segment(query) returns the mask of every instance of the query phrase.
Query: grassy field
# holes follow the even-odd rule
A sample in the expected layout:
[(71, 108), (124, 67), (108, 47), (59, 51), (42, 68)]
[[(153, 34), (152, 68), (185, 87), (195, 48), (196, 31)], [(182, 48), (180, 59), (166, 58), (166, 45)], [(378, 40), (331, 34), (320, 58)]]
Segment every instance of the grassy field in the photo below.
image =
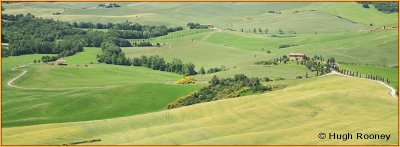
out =
[[(384, 25), (397, 25), (398, 16), (399, 15), (395, 13), (389, 14), (385, 14), (376, 10), (373, 5), (368, 5), (371, 7), (368, 9), (366, 9), (360, 6), (361, 5), (356, 6), (352, 3), (338, 3), (332, 2), (334, 3), (314, 3), (298, 9), (285, 10), (291, 12), (299, 11), (314, 10), (323, 11), (335, 16), (341, 16), (343, 20), (344, 19), (350, 20), (358, 23), (370, 25), (371, 24), (375, 26), (381, 27)], [(386, 17), (381, 17), (384, 16)]]
[[(302, 52), (312, 57), (314, 55), (321, 55), (325, 57), (335, 57), (338, 61), (342, 61), (356, 63), (364, 63), (388, 65), (397, 65), (398, 59), (397, 55), (398, 53), (398, 46), (396, 42), (398, 42), (397, 30), (387, 30), (389, 31), (373, 32), (368, 31), (362, 32), (336, 33), (322, 34), (297, 34), (296, 37), (278, 38), (265, 35), (261, 35), (232, 32), (223, 32), (212, 35), (205, 40), (211, 43), (229, 46), (246, 50), (261, 52), (264, 47), (264, 54), (266, 50), (270, 50), (272, 53), (269, 57), (275, 58), (291, 52)], [(279, 49), (279, 45), (299, 45), (287, 48)]]
[[(148, 40), (153, 44), (160, 43), (161, 47), (122, 47), (123, 51), (127, 57), (132, 58), (144, 55), (158, 55), (168, 62), (175, 58), (194, 63), (198, 72), (202, 66), (206, 69), (225, 66), (228, 70), (210, 74), (200, 74), (192, 76), (200, 82), (195, 84), (179, 85), (174, 83), (183, 76), (174, 73), (158, 71), (143, 67), (110, 65), (97, 63), (96, 55), (103, 53), (100, 48), (85, 47), (83, 52), (64, 58), (69, 66), (50, 65), (43, 63), (33, 63), (34, 59), (39, 59), (44, 55), (36, 54), (2, 58), (2, 144), (7, 145), (24, 144), (57, 145), (92, 139), (102, 139), (91, 144), (112, 145), (188, 145), (211, 145), (250, 145), (316, 145), (385, 145), (398, 143), (398, 98), (392, 97), (388, 88), (375, 81), (335, 75), (320, 77), (295, 61), (291, 61), (287, 64), (268, 65), (254, 65), (255, 62), (272, 60), (294, 52), (304, 53), (308, 56), (321, 55), (326, 59), (333, 56), (337, 61), (366, 65), (370, 64), (387, 66), (368, 66), (340, 65), (343, 68), (364, 73), (381, 75), (389, 78), (393, 87), (398, 88), (398, 13), (387, 14), (377, 11), (371, 4), (369, 10), (354, 2), (246, 2), (200, 3), (118, 2), (123, 7), (107, 9), (95, 7), (102, 2), (21, 2), (3, 4), (5, 14), (32, 13), (38, 17), (49, 18), (71, 22), (80, 21), (100, 23), (133, 21), (142, 24), (176, 26), (186, 27), (187, 22), (214, 24), (217, 28), (194, 30), (186, 29)], [(167, 104), (207, 85), (208, 81), (215, 75), (221, 78), (231, 77), (237, 74), (244, 74), (250, 77), (260, 77), (285, 78), (285, 80), (261, 83), (274, 87), (273, 91), (259, 94), (198, 104), (170, 110), (166, 109)], [(317, 137), (320, 132), (330, 133), (380, 133), (391, 134), (390, 141), (376, 140), (322, 140)], [(24, 71), (28, 72), (11, 83), (21, 88), (10, 87), (7, 83)], [(268, 29), (268, 34), (252, 32), (254, 28)], [(311, 78), (295, 79), (306, 74)], [(62, 15), (52, 15), (52, 13), (62, 11)], [(294, 45), (286, 48), (278, 48), (282, 45)], [(278, 34), (279, 29), (283, 30), (285, 34)], [(144, 41), (130, 39), (131, 42)], [(22, 65), (27, 65), (20, 68), (14, 68)]]
[(398, 89), (398, 68), (385, 67), (379, 66), (375, 66), (357, 65), (350, 65), (344, 64), (339, 66), (341, 67), (341, 68), (360, 73), (364, 76), (365, 74), (369, 74), (378, 75), (383, 77), (388, 78), (391, 83), (389, 84), (391, 85), (396, 89)]
[(51, 56), (51, 54), (33, 54), (29, 55), (24, 55), (23, 57), (19, 56), (13, 56), (5, 58), (2, 58), (2, 73), (8, 72), (13, 68), (23, 65), (31, 63), (33, 63), (33, 60), (36, 60), (41, 59), (42, 56), (49, 55)]
[[(64, 59), (71, 64), (66, 67), (52, 66), (42, 63), (31, 64), (23, 68), (16, 70), (10, 70), (10, 68), (20, 65), (30, 63), (35, 59), (43, 55), (25, 55), (16, 57), (4, 58), (3, 63), (2, 85), (3, 89), (2, 107), (4, 111), (2, 113), (2, 127), (19, 126), (48, 123), (78, 121), (109, 118), (139, 114), (157, 111), (164, 109), (168, 103), (176, 99), (200, 88), (203, 85), (182, 85), (172, 84), (182, 76), (170, 73), (156, 71), (141, 67), (135, 67), (113, 66), (101, 64), (88, 64), (90, 62), (95, 61), (95, 55), (102, 49), (96, 48), (85, 48), (85, 51), (74, 56), (69, 57)], [(23, 76), (12, 84), (29, 89), (21, 89), (11, 88), (5, 83), (20, 74), (23, 69), (29, 71)], [(81, 66), (87, 63), (88, 67)]]
[[(377, 26), (381, 26), (386, 24), (397, 25), (397, 15), (391, 14), (384, 14), (372, 8), (368, 9), (362, 8), (360, 4), (349, 2), (329, 2), (311, 3), (307, 2), (289, 3), (276, 2), (272, 3), (249, 2), (247, 3), (233, 3), (229, 2), (223, 3), (180, 3), (134, 2), (118, 3), (123, 7), (111, 9), (96, 8), (99, 2), (92, 3), (88, 2), (84, 3), (70, 3), (66, 2), (56, 3), (50, 3), (33, 2), (29, 3), (22, 3), (4, 4), (5, 9), (5, 13), (13, 14), (29, 12), (38, 16), (46, 18), (54, 18), (60, 20), (74, 22), (83, 20), (97, 23), (116, 22), (120, 22), (129, 21), (147, 24), (184, 26), (195, 18), (198, 23), (211, 23), (220, 28), (231, 28), (238, 30), (242, 28), (246, 29), (261, 28), (268, 28), (270, 32), (276, 32), (280, 29), (287, 31), (295, 31), (299, 33), (346, 32), (374, 28), (368, 25), (371, 23)], [(52, 15), (53, 12), (59, 12), (65, 9), (61, 15)], [(270, 11), (279, 12), (280, 14), (267, 12)]]
[[(397, 132), (397, 119), (398, 108), (397, 99), (390, 96), (387, 88), (373, 81), (335, 76), (307, 79), (285, 89), (264, 94), (217, 101), (153, 113), (105, 120), (39, 125), (11, 128), (3, 128), (3, 144), (60, 144), (89, 139), (102, 139), (92, 144), (217, 144), (343, 144), (396, 144), (398, 139)], [(391, 133), (390, 141), (376, 140), (349, 140), (345, 142), (338, 140), (321, 140), (316, 137), (320, 132), (379, 133)], [(32, 132), (42, 134), (32, 136)]]

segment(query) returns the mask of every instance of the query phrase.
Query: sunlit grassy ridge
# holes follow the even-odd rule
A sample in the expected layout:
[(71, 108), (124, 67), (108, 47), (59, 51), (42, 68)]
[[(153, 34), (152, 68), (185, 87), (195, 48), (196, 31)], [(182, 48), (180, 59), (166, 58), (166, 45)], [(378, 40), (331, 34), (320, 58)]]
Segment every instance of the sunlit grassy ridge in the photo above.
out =
[[(11, 128), (3, 128), (3, 144), (60, 144), (95, 138), (103, 140), (93, 144), (397, 144), (397, 99), (390, 96), (387, 88), (375, 82), (360, 79), (335, 76), (309, 79), (304, 82), (285, 89), (264, 94), (217, 101), (153, 113), (134, 116), (103, 120), (72, 123), (50, 124)], [(320, 132), (381, 133), (390, 133), (392, 137), (389, 141), (375, 140), (349, 140), (345, 142), (338, 140), (321, 140), (316, 137)], [(33, 133), (39, 133), (42, 135), (28, 135)]]

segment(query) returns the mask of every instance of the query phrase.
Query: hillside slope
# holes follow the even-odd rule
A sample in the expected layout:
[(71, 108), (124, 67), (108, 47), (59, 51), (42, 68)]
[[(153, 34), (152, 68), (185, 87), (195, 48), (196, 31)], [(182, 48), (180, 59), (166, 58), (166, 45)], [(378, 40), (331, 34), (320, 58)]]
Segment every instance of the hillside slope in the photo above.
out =
[[(385, 14), (374, 9), (375, 8), (365, 9), (360, 6), (362, 5), (352, 2), (320, 2), (316, 3), (302, 2), (294, 2), (290, 3), (286, 2), (267, 2), (263, 3), (259, 2), (248, 2), (234, 3), (230, 2), (208, 3), (189, 2), (181, 3), (138, 2), (119, 3), (122, 7), (113, 9), (97, 8), (98, 2), (92, 3), (88, 2), (84, 3), (58, 2), (50, 3), (32, 2), (30, 3), (13, 3), (4, 5), (4, 13), (15, 14), (30, 12), (35, 15), (46, 18), (53, 18), (59, 20), (72, 22), (77, 21), (88, 21), (96, 23), (119, 22), (130, 21), (145, 24), (160, 25), (162, 24), (172, 26), (176, 25), (185, 26), (189, 22), (195, 22), (215, 25), (219, 28), (232, 28), (238, 30), (242, 28), (246, 30), (256, 28), (268, 28), (270, 33), (277, 33), (279, 29), (286, 31), (294, 31), (298, 33), (304, 33), (343, 32), (364, 30), (374, 28), (368, 25), (371, 23), (376, 26), (389, 25), (397, 25), (397, 13), (391, 14)], [(54, 12), (62, 12), (62, 15), (53, 15)]]
[[(102, 139), (94, 144), (216, 144), (352, 144), (397, 144), (398, 137), (397, 132), (398, 99), (390, 96), (387, 88), (373, 81), (336, 76), (327, 76), (319, 78), (306, 79), (298, 84), (284, 89), (263, 94), (211, 102), (164, 111), (134, 116), (102, 120), (71, 123), (48, 124), (22, 127), (3, 128), (3, 144), (61, 144), (90, 139)], [(388, 133), (392, 135), (389, 141), (379, 140), (349, 140), (345, 142), (341, 140), (320, 140), (317, 136), (321, 132), (330, 133)]]
[[(158, 111), (165, 109), (166, 105), (177, 98), (188, 94), (201, 88), (203, 85), (199, 84), (195, 85), (182, 85), (174, 84), (174, 82), (182, 77), (181, 75), (166, 72), (156, 71), (142, 67), (117, 66), (102, 64), (87, 64), (91, 62), (96, 62), (96, 53), (102, 50), (98, 48), (85, 48), (85, 51), (66, 58), (68, 66), (51, 66), (43, 63), (29, 64), (35, 59), (40, 59), (41, 54), (19, 56), (3, 58), (2, 69), (2, 127), (21, 126), (51, 123), (69, 122), (94, 120), (119, 117)], [(24, 75), (13, 81), (13, 85), (24, 88), (17, 88), (11, 87), (6, 84), (24, 71), (28, 71)], [(26, 65), (25, 67), (12, 70), (13, 68), (22, 65)], [(88, 67), (83, 66), (86, 63)]]

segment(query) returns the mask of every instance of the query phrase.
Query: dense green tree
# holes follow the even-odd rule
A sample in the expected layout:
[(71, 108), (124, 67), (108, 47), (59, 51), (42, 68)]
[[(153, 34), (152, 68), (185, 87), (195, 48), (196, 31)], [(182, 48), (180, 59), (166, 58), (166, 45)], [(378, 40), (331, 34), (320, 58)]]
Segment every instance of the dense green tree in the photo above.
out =
[(284, 34), (284, 31), (281, 29), (278, 30), (279, 34)]
[(195, 70), (194, 71), (195, 65), (193, 63), (189, 62), (189, 63), (184, 64), (183, 69), (183, 74), (186, 75), (196, 75), (197, 74)]
[(214, 75), (210, 81), (209, 83), (213, 86), (215, 86), (219, 84), (220, 82), (219, 78), (215, 75)]
[(201, 74), (206, 74), (204, 67), (201, 67), (200, 71), (198, 72)]

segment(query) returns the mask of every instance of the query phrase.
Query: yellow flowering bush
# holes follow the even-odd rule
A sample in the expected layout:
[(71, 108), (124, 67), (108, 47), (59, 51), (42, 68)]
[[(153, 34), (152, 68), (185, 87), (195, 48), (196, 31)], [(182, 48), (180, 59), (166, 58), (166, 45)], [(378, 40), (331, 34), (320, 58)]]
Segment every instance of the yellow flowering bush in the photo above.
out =
[(194, 78), (190, 76), (186, 76), (176, 82), (179, 84), (194, 84), (197, 80)]

